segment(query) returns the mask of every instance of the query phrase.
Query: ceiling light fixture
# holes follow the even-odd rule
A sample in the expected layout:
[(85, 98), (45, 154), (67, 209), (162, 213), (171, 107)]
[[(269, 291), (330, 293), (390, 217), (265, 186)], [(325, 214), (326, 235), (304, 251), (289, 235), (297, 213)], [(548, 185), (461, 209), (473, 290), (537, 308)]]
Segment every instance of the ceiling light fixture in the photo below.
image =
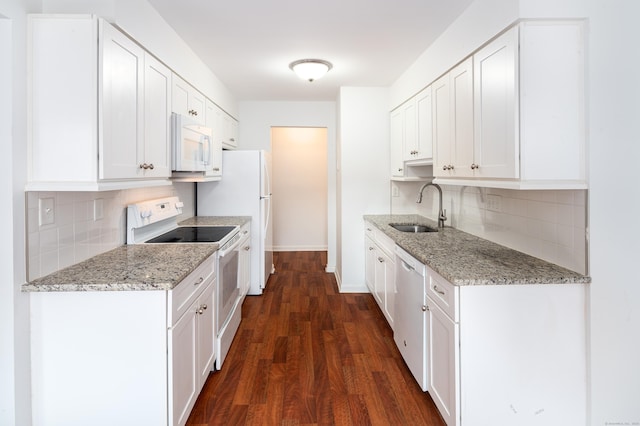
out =
[(328, 61), (317, 59), (303, 59), (292, 62), (288, 67), (297, 74), (301, 79), (311, 82), (324, 76), (328, 71), (332, 69), (332, 64)]

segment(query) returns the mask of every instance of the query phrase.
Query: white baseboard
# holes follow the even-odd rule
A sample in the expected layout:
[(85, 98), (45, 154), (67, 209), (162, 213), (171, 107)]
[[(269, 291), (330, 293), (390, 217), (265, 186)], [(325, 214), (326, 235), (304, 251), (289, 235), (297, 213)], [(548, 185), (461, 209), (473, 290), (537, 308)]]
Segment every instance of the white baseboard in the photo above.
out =
[(273, 252), (280, 252), (303, 251), (327, 251), (329, 247), (325, 246), (273, 246)]
[(344, 284), (340, 285), (339, 283), (339, 289), (340, 293), (371, 293), (366, 285), (346, 285)]
[(336, 266), (334, 265), (326, 265), (325, 270), (325, 272), (330, 273), (334, 273), (335, 275), (336, 270)]

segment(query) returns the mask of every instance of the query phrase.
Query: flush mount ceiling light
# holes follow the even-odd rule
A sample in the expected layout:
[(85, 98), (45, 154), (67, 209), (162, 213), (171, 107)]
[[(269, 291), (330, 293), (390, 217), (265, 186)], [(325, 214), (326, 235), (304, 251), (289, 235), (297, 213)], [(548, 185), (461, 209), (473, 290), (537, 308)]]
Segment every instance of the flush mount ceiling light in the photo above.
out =
[(310, 82), (320, 78), (330, 70), (332, 69), (332, 64), (328, 61), (317, 59), (303, 59), (292, 62), (288, 67), (292, 70), (301, 78)]

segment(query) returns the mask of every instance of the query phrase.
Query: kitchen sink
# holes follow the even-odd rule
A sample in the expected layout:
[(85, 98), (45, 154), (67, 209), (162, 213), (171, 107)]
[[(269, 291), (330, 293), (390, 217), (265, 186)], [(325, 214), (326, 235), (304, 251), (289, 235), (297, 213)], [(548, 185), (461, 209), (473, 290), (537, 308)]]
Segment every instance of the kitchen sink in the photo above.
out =
[(388, 225), (402, 232), (416, 233), (431, 232), (438, 232), (437, 228), (434, 228), (429, 226), (417, 224), (396, 224), (392, 223)]

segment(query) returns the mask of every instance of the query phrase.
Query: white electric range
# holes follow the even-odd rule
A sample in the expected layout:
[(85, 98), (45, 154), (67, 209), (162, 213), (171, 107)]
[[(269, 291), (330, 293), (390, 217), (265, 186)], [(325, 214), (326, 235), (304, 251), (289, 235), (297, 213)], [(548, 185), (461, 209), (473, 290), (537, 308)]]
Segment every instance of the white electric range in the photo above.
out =
[(240, 240), (239, 226), (179, 226), (177, 220), (184, 205), (177, 197), (166, 197), (127, 205), (127, 244), (218, 244), (219, 248), (216, 255), (215, 270), (217, 275), (215, 295), (216, 368), (220, 369), (241, 321), (241, 298), (238, 279)]

